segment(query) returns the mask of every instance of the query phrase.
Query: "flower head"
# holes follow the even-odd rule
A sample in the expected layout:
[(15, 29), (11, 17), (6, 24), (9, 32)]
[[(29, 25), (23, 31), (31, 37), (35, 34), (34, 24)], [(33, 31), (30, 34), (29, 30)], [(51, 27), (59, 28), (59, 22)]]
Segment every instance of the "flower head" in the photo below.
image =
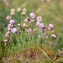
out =
[(24, 7), (23, 12), (26, 12), (28, 10), (25, 8)]
[(43, 29), (42, 32), (43, 34), (45, 31), (45, 29)]
[(15, 21), (14, 20), (10, 20), (10, 24), (13, 25), (15, 24)]
[(18, 33), (18, 30), (15, 28), (14, 27), (11, 31), (16, 34)]
[(8, 31), (7, 33), (6, 31), (5, 38), (9, 38), (10, 36), (10, 32)]
[(49, 24), (49, 28), (47, 29), (52, 30), (53, 30), (53, 24)]
[(17, 8), (17, 12), (20, 12), (21, 10), (21, 8)]
[(38, 37), (39, 38), (41, 38), (40, 34)]
[(56, 35), (54, 34), (51, 35), (52, 38), (56, 38)]
[(7, 26), (12, 28), (14, 26), (11, 24), (7, 24), (9, 25)]
[(11, 18), (10, 14), (9, 16), (6, 17), (7, 20), (10, 20)]
[(23, 27), (26, 27), (27, 24), (25, 23), (23, 23)]
[(33, 18), (35, 17), (35, 14), (34, 13), (30, 13), (30, 17)]
[(4, 42), (8, 42), (8, 40), (6, 39), (4, 40), (2, 41)]
[(21, 25), (19, 22), (18, 24), (19, 28)]
[(34, 23), (34, 21), (35, 20), (31, 19), (31, 22)]
[(49, 36), (46, 36), (46, 40), (48, 37)]
[(15, 15), (15, 12), (11, 12), (10, 15), (13, 16)]
[(15, 12), (15, 9), (11, 9), (11, 12)]
[(8, 40), (6, 39), (4, 40), (3, 40), (5, 47), (7, 44)]
[(29, 18), (27, 18), (28, 22), (31, 22), (31, 19)]
[(28, 21), (28, 17), (24, 19), (24, 22), (27, 23)]
[(46, 27), (44, 26), (42, 26), (42, 29), (46, 29)]
[(36, 22), (36, 25), (39, 26), (40, 26), (40, 22)]
[(42, 28), (44, 25), (43, 23), (40, 23), (39, 26), (40, 27)]
[(40, 17), (39, 15), (37, 18), (37, 22), (38, 20), (40, 22), (42, 19), (41, 15)]
[(24, 16), (26, 13), (27, 12), (24, 12), (20, 13)]
[(28, 28), (27, 33), (30, 33), (31, 31), (31, 29), (29, 29)]
[(8, 25), (7, 30), (11, 30), (13, 27), (13, 25), (9, 24)]

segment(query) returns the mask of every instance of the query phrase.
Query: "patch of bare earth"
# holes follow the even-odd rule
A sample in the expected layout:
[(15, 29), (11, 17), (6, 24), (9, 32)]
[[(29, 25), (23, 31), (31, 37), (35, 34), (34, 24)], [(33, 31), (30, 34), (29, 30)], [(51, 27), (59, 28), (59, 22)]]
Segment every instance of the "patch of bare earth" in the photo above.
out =
[[(42, 51), (41, 52), (39, 48), (31, 48), (29, 49), (23, 50), (23, 52), (21, 53), (16, 54), (15, 56), (5, 58), (1, 59), (3, 60), (3, 63), (29, 63), (29, 61), (32, 62), (32, 63), (38, 61), (36, 62), (40, 63), (41, 60), (42, 62), (42, 60), (47, 58)], [(44, 51), (47, 52), (45, 51), (49, 52), (47, 53), (49, 57), (53, 59), (55, 57), (54, 53), (52, 53), (48, 50), (45, 48)]]

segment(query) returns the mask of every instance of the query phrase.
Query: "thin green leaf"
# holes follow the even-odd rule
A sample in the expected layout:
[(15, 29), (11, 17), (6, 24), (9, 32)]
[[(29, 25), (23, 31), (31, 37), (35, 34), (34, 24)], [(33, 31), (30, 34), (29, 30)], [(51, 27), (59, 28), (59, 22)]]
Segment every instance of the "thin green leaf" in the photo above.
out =
[(46, 52), (45, 54), (45, 50), (44, 52), (39, 46), (39, 48), (48, 59), (50, 59), (47, 54)]

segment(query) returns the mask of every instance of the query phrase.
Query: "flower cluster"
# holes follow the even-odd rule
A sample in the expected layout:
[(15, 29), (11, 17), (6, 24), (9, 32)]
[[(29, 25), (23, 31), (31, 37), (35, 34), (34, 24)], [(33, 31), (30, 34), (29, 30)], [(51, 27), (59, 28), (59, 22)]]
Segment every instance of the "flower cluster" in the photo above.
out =
[(42, 18), (43, 17), (39, 16), (38, 15), (36, 25), (40, 27), (42, 29), (42, 33), (44, 33), (46, 28), (46, 27), (42, 22), (41, 24)]
[[(42, 33), (44, 33), (46, 30), (50, 30), (53, 33), (51, 35), (52, 38), (56, 38), (56, 35), (54, 34), (54, 32), (53, 32), (53, 24), (49, 24), (48, 28), (44, 25), (44, 23), (42, 23), (42, 17), (41, 16), (38, 16), (36, 17), (36, 14), (32, 12), (32, 13), (29, 14), (29, 16), (26, 15), (27, 9), (25, 8), (23, 10), (21, 8), (17, 8), (17, 10), (14, 9), (11, 9), (10, 15), (7, 16), (6, 19), (9, 21), (9, 23), (7, 27), (7, 31), (5, 35), (5, 40), (2, 41), (5, 43), (5, 46), (7, 42), (8, 42), (11, 34), (10, 33), (16, 34), (16, 35), (22, 31), (25, 31), (25, 33), (29, 34), (31, 32), (32, 34), (34, 34), (34, 35), (37, 34), (37, 36), (38, 38), (41, 38)], [(21, 14), (21, 16), (25, 16), (25, 18), (23, 18), (24, 21), (24, 23), (20, 23), (15, 21), (18, 17), (16, 19), (13, 19), (13, 16), (15, 16), (16, 12), (17, 11), (17, 13), (20, 13)], [(47, 35), (45, 37), (47, 39), (48, 37)], [(26, 16), (25, 15), (26, 15)], [(20, 17), (20, 16), (19, 16)], [(22, 19), (22, 18), (21, 18)], [(39, 30), (40, 29), (40, 30)], [(40, 32), (39, 31), (40, 31)], [(37, 33), (38, 33), (38, 34)], [(41, 33), (41, 34), (40, 33)], [(32, 36), (31, 36), (32, 37)], [(25, 38), (25, 37), (24, 38)]]
[(12, 18), (9, 22), (8, 26), (7, 27), (7, 31), (5, 35), (5, 38), (7, 39), (3, 40), (5, 43), (6, 45), (6, 41), (7, 43), (10, 37), (10, 32), (17, 34), (18, 32), (17, 28), (14, 28), (15, 22)]

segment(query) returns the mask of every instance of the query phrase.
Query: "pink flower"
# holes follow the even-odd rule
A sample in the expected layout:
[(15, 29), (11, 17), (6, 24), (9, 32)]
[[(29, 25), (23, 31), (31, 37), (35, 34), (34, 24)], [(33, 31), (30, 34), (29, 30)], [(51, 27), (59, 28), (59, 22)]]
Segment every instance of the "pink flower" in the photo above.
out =
[(8, 40), (6, 39), (4, 40), (3, 40), (5, 47), (7, 44)]
[(38, 37), (39, 38), (41, 38), (40, 34)]
[(35, 14), (34, 13), (30, 13), (30, 17), (33, 18), (35, 17)]
[(40, 17), (39, 15), (37, 18), (37, 22), (38, 20), (40, 22), (42, 19), (41, 15)]
[(10, 30), (13, 28), (13, 25), (9, 24), (8, 25), (7, 29)]
[(46, 29), (46, 28), (43, 23), (40, 23), (39, 26), (40, 28), (45, 29)]
[(8, 24), (9, 29), (10, 28), (13, 28), (14, 25)]
[(8, 42), (8, 40), (6, 39), (4, 40), (2, 41), (4, 42)]
[(49, 28), (47, 29), (52, 30), (53, 30), (53, 24), (49, 24)]
[(43, 24), (42, 29), (46, 29), (46, 28)]
[(7, 20), (10, 20), (11, 18), (10, 14), (9, 16), (6, 17)]
[(54, 34), (51, 35), (52, 38), (56, 38), (56, 35)]
[(7, 27), (7, 30), (10, 31), (11, 29), (11, 27)]
[(10, 24), (13, 25), (15, 24), (15, 21), (14, 20), (10, 20)]
[(34, 23), (34, 20), (31, 20), (32, 23)]
[(7, 26), (12, 28), (14, 26), (10, 24), (7, 24), (9, 25)]
[(10, 36), (10, 32), (8, 31), (7, 33), (6, 31), (5, 38), (9, 38)]
[(10, 31), (16, 34), (18, 33), (18, 30), (15, 28), (14, 28)]
[(31, 29), (29, 29), (28, 28), (27, 33), (31, 32)]
[(53, 28), (53, 24), (49, 24), (49, 27)]
[(48, 37), (49, 36), (46, 36), (46, 40)]
[(45, 31), (45, 29), (43, 29), (42, 32), (43, 34)]
[(21, 24), (18, 23), (19, 28)]
[(39, 27), (43, 28), (41, 27), (44, 26), (44, 25), (45, 24), (41, 23), (40, 22)]
[(39, 26), (40, 26), (40, 22), (36, 22), (36, 25)]

